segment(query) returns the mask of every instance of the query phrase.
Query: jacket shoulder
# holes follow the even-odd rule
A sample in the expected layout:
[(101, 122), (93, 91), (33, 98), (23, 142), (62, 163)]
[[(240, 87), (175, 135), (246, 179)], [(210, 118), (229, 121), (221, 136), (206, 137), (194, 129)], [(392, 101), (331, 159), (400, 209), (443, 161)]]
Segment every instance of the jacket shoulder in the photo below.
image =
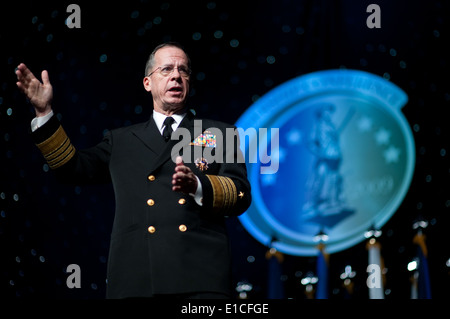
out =
[(222, 129), (231, 128), (235, 128), (235, 125), (234, 125), (224, 122), (216, 120), (208, 119), (195, 119), (197, 120), (201, 120), (204, 128), (215, 128)]
[(118, 134), (126, 134), (131, 132), (145, 127), (149, 125), (149, 121), (145, 122), (144, 122), (126, 126), (113, 129), (109, 130), (110, 133), (115, 135)]

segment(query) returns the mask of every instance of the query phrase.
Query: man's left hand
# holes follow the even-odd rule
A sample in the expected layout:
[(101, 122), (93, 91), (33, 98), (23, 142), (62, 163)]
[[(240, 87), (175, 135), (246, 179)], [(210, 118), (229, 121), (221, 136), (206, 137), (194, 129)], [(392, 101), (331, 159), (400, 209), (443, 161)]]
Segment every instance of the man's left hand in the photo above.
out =
[(176, 159), (175, 173), (172, 178), (172, 190), (175, 191), (182, 192), (188, 194), (195, 194), (197, 190), (198, 182), (197, 184), (197, 179), (195, 175), (189, 167), (185, 166), (181, 156), (178, 156)]

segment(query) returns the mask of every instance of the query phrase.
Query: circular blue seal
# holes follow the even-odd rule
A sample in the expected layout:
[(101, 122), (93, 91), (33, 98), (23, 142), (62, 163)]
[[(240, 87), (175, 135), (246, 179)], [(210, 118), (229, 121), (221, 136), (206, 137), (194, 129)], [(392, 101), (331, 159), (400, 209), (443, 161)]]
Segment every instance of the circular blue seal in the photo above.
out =
[[(246, 213), (239, 217), (242, 224), (251, 235), (266, 246), (275, 238), (274, 247), (286, 254), (305, 256), (317, 255), (316, 235), (321, 232), (328, 234), (327, 251), (331, 253), (347, 249), (363, 240), (365, 232), (372, 227), (381, 228), (397, 210), (409, 188), (415, 165), (415, 150), (413, 137), (408, 123), (401, 111), (408, 99), (406, 94), (394, 84), (376, 75), (356, 70), (328, 70), (308, 74), (290, 80), (272, 90), (260, 98), (241, 116), (235, 125), (241, 130), (241, 147), (246, 159), (249, 180), (252, 186), (253, 203)], [(257, 155), (249, 153), (257, 145)], [(253, 130), (259, 134), (249, 134)]]

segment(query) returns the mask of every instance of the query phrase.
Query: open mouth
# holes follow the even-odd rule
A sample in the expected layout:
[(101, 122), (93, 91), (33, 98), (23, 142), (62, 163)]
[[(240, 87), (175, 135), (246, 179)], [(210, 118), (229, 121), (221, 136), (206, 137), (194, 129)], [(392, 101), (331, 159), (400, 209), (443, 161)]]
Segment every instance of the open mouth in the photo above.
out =
[(184, 90), (180, 87), (173, 87), (168, 90), (170, 92), (181, 92)]

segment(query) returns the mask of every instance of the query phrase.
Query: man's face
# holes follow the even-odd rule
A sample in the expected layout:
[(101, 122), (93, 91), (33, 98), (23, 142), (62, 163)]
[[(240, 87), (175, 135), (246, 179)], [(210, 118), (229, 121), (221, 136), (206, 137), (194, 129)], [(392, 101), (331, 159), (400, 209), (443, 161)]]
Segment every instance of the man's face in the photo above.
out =
[[(189, 78), (183, 70), (189, 70), (188, 65), (188, 60), (183, 50), (175, 47), (165, 47), (158, 50), (155, 55), (155, 63), (151, 70), (149, 70), (149, 74), (154, 73), (144, 78), (144, 86), (146, 90), (152, 92), (153, 102), (155, 110), (163, 113), (168, 112), (176, 112), (184, 108), (189, 91)], [(173, 70), (168, 74), (167, 70)]]

